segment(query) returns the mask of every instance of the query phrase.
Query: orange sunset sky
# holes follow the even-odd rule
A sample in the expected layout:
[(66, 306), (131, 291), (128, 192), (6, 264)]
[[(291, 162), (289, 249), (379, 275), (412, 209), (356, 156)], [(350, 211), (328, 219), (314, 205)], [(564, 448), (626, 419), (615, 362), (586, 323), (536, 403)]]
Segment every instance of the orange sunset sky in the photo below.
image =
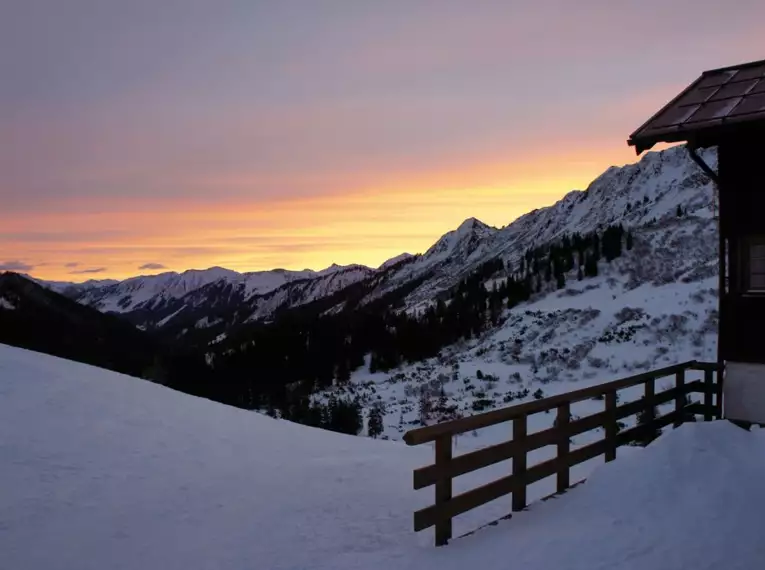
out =
[(23, 271), (41, 278), (78, 281), (220, 265), (240, 271), (282, 268), (299, 269), (357, 262), (374, 266), (401, 252), (422, 253), (441, 235), (471, 216), (501, 227), (531, 209), (551, 204), (572, 189), (582, 189), (607, 167), (637, 160), (626, 136), (703, 70), (765, 57), (765, 1), (480, 0), (285, 0), (273, 1), (133, 0), (24, 0), (4, 6), (0, 38), (0, 269)]

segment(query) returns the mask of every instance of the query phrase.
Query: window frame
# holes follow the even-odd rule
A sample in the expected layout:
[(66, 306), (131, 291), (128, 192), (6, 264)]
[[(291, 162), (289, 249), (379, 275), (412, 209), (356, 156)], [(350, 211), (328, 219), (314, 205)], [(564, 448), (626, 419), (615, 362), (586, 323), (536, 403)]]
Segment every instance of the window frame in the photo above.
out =
[[(741, 239), (741, 247), (739, 248), (740, 274), (740, 292), (747, 295), (765, 296), (765, 234), (747, 235)], [(761, 268), (755, 273), (751, 270), (754, 261), (758, 261)], [(753, 276), (757, 276), (761, 284), (758, 286), (752, 286)], [(753, 248), (758, 246), (760, 250), (757, 254), (757, 258), (753, 257)]]

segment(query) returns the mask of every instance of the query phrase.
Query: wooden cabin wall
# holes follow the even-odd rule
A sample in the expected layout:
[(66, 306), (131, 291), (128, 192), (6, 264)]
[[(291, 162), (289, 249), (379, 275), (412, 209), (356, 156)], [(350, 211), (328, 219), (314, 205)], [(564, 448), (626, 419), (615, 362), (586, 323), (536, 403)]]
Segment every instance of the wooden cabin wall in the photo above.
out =
[(765, 363), (765, 294), (745, 293), (741, 260), (743, 239), (748, 236), (759, 235), (765, 236), (765, 137), (760, 136), (722, 143), (718, 148), (719, 200), (720, 230), (727, 242), (729, 255), (727, 259), (729, 280), (727, 292), (722, 293), (720, 321), (720, 332), (721, 354), (723, 359), (738, 362)]

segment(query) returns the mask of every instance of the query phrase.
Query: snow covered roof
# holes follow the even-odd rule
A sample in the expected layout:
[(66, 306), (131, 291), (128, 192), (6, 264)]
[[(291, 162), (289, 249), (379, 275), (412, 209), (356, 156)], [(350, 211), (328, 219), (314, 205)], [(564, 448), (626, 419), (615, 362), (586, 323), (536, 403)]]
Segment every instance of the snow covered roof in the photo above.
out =
[(638, 154), (649, 149), (659, 142), (674, 142), (687, 141), (696, 147), (712, 146), (719, 142), (720, 137), (742, 129), (765, 130), (765, 59), (735, 66), (706, 71), (697, 79), (653, 116), (630, 136), (628, 144), (635, 147)]

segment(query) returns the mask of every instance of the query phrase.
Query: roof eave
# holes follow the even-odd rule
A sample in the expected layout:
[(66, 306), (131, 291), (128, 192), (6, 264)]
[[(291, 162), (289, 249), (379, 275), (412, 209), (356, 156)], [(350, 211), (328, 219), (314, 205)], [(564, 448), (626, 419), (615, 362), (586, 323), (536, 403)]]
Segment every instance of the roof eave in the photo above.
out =
[(691, 148), (703, 148), (716, 146), (723, 140), (744, 132), (748, 137), (753, 134), (765, 136), (765, 119), (753, 123), (743, 124), (739, 121), (731, 121), (692, 131), (665, 132), (650, 136), (641, 136), (635, 133), (627, 140), (628, 146), (634, 146), (638, 155), (645, 151), (650, 149), (658, 143), (669, 143), (686, 142)]

